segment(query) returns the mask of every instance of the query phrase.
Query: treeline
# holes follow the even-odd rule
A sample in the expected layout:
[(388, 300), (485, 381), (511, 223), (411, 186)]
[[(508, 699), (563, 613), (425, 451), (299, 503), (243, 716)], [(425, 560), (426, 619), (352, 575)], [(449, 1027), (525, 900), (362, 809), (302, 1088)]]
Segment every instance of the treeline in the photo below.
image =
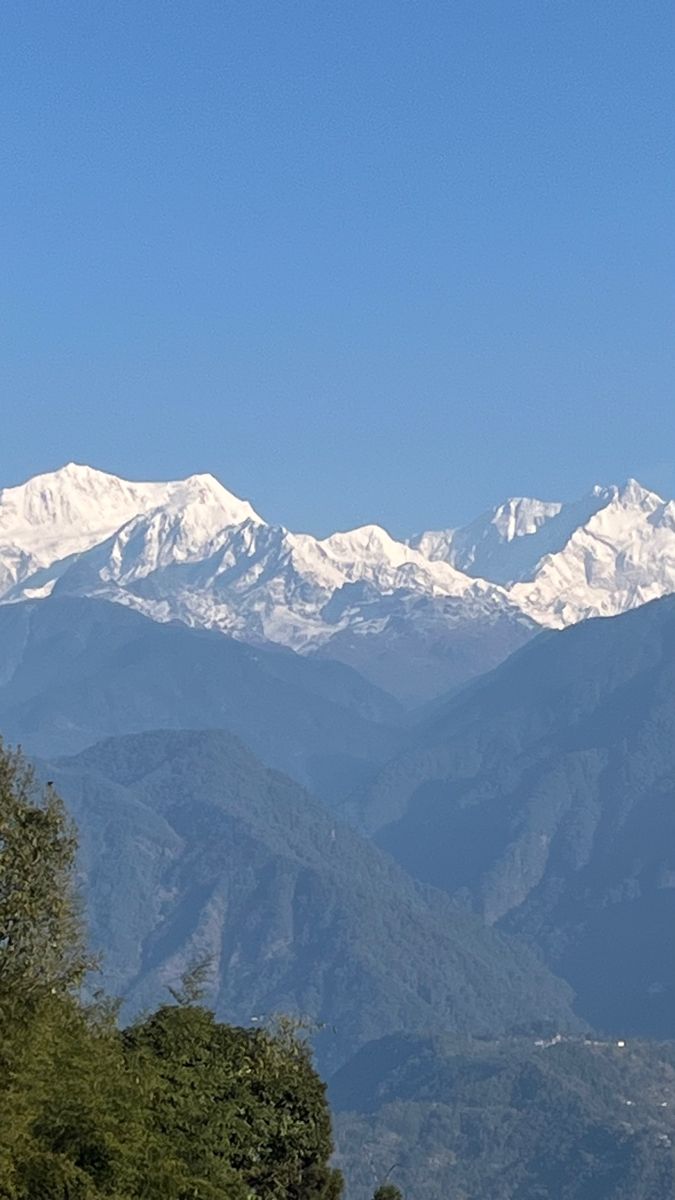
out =
[(330, 1119), (322, 1083), (313, 1069), (308, 1048), (287, 1028), (249, 1030), (224, 1025), (199, 1004), (194, 980), (170, 1003), (124, 1030), (118, 1029), (116, 1005), (104, 996), (83, 1000), (83, 984), (91, 971), (73, 879), (77, 838), (51, 785), (40, 790), (22, 757), (0, 746), (0, 1198), (11, 1200), (337, 1200), (343, 1189), (341, 1174), (330, 1166), (332, 1147)]

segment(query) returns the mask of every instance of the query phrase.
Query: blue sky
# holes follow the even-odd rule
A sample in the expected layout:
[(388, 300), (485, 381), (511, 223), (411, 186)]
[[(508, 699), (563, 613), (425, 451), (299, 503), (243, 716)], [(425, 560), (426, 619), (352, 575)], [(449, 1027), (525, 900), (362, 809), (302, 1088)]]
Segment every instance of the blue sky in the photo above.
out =
[(593, 484), (634, 476), (675, 494), (674, 206), (675, 8), (659, 0), (229, 0), (117, 0), (112, 4), (34, 0), (5, 0), (0, 17), (2, 140), (0, 147), (0, 406), (0, 481), (10, 483), (73, 459), (142, 479), (211, 470), (270, 518), (317, 532), (377, 520), (397, 533), (464, 520), (510, 493), (570, 498)]

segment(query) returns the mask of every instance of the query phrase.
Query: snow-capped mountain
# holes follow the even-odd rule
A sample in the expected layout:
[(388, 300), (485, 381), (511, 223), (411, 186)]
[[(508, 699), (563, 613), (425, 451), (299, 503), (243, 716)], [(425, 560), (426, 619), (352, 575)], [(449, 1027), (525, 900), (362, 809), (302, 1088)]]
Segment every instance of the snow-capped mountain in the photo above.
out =
[(70, 463), (59, 470), (36, 476), (23, 485), (0, 489), (0, 598), (16, 585), (22, 583), (39, 570), (70, 559), (99, 544), (135, 516), (167, 507), (180, 510), (192, 500), (201, 497), (204, 517), (215, 524), (237, 523), (247, 519), (259, 520), (248, 502), (238, 500), (210, 475), (195, 476), (183, 481), (164, 483), (133, 483), (83, 465)]
[(471, 574), (478, 574), (504, 585), (510, 600), (542, 626), (563, 627), (594, 616), (611, 616), (675, 591), (675, 504), (642, 487), (636, 480), (629, 480), (624, 486), (596, 487), (578, 502), (564, 504), (521, 498), (510, 500), (462, 529), (423, 533), (410, 541), (433, 559), (442, 559)]
[(296, 534), (251, 517), (241, 522), (224, 521), (222, 511), (189, 482), (178, 502), (174, 497), (160, 507), (132, 518), (110, 537), (74, 558), (57, 562), (12, 590), (8, 598), (17, 599), (34, 593), (34, 585), (63, 594), (82, 594), (127, 602), (163, 620), (171, 616), (243, 636), (252, 636), (304, 649), (309, 641), (321, 644), (332, 632), (323, 614), (324, 607), (339, 590), (351, 584), (366, 584), (378, 595), (412, 590), (426, 595), (482, 598), (499, 592), (492, 585), (466, 577), (447, 564), (430, 562), (421, 553), (393, 539), (382, 529), (372, 526), (319, 540), (305, 534)]
[(166, 483), (132, 483), (87, 467), (71, 465), (0, 492), (0, 602), (9, 603), (61, 594), (97, 597), (129, 605), (159, 621), (179, 620), (196, 627), (214, 628), (249, 643), (273, 643), (299, 652), (337, 658), (410, 702), (424, 700), (495, 665), (542, 626), (563, 626), (591, 616), (615, 614), (675, 590), (675, 506), (631, 480), (624, 488), (595, 488), (578, 502), (568, 504), (513, 498), (461, 529), (424, 533), (404, 544), (375, 524), (320, 539), (265, 522), (245, 500), (238, 499), (209, 474)]
[[(130, 605), (158, 620), (178, 619), (191, 626), (213, 628), (251, 643), (276, 643), (302, 653), (321, 653), (357, 667), (365, 676), (412, 702), (429, 697), (430, 679), (437, 679), (439, 691), (459, 680), (488, 667), (529, 636), (532, 626), (495, 585), (467, 577), (446, 563), (429, 561), (419, 552), (391, 538), (382, 528), (370, 526), (320, 539), (249, 518), (238, 525), (204, 521), (200, 504), (190, 500), (178, 506), (174, 502), (134, 518), (103, 542), (53, 570), (53, 594), (96, 596)], [(38, 580), (29, 578), (7, 598), (34, 595), (48, 573), (42, 572)], [(419, 660), (415, 673), (398, 668), (407, 660), (402, 639)], [(436, 661), (427, 661), (432, 644)]]
[(596, 486), (581, 500), (566, 504), (522, 497), (512, 498), (483, 514), (462, 528), (423, 532), (409, 542), (431, 559), (445, 561), (471, 576), (486, 578), (504, 585), (533, 578), (543, 557), (561, 551), (572, 534), (611, 499), (614, 490)]
[(603, 495), (603, 506), (573, 532), (561, 550), (542, 558), (531, 582), (518, 583), (510, 589), (510, 595), (520, 607), (541, 624), (556, 627), (567, 626), (593, 616), (613, 616), (675, 591), (675, 504), (642, 487), (633, 479), (622, 488), (608, 488)]
[(240, 501), (209, 475), (165, 484), (131, 484), (96, 471), (72, 465), (5, 493), (6, 510), (0, 497), (0, 528), (6, 530), (0, 560), (5, 565), (1, 599), (6, 603), (57, 595), (84, 595), (125, 603), (160, 621), (178, 619), (190, 625), (215, 629), (249, 642), (272, 642), (303, 653), (319, 653), (345, 661), (412, 701), (449, 687), (494, 664), (529, 636), (535, 627), (495, 584), (467, 576), (445, 561), (432, 561), (419, 550), (393, 538), (382, 528), (372, 525), (319, 539), (264, 522), (245, 501)]

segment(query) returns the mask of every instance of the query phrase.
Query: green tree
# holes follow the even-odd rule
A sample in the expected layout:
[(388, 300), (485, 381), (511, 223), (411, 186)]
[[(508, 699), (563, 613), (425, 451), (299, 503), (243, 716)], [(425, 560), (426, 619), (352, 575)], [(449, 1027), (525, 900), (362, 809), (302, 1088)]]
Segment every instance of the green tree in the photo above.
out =
[(142, 1073), (155, 1078), (150, 1102), (157, 1131), (169, 1147), (175, 1163), (214, 1190), (214, 1195), (237, 1199), (236, 1183), (243, 1197), (253, 1194), (263, 1200), (338, 1200), (342, 1191), (341, 1175), (328, 1165), (332, 1150), (330, 1118), (325, 1099), (325, 1088), (313, 1068), (306, 1045), (286, 1035), (281, 1040), (263, 1030), (245, 1030), (221, 1024), (204, 1007), (191, 1007), (165, 1007), (124, 1034), (127, 1053), (135, 1056)]
[(78, 987), (91, 963), (85, 952), (80, 908), (73, 884), (73, 871), (77, 842), (61, 801), (50, 784), (39, 790), (32, 770), (19, 751), (7, 750), (0, 740), (0, 1017), (10, 1007), (24, 1007), (46, 994), (60, 994)]
[(374, 1193), (373, 1200), (404, 1200), (401, 1191), (393, 1184), (388, 1183), (378, 1187)]
[(328, 1166), (333, 1146), (324, 1086), (313, 1069), (308, 1048), (289, 1023), (281, 1022), (276, 1031), (229, 1028), (197, 1003), (209, 963), (195, 965), (174, 995), (176, 1006), (168, 1006), (121, 1034), (116, 1027), (117, 1005), (104, 999), (86, 1005), (80, 989), (89, 965), (73, 877), (77, 840), (53, 788), (39, 789), (23, 757), (0, 746), (0, 1200), (251, 1200), (339, 1200), (342, 1190), (341, 1174)]
[[(52, 997), (33, 1009), (30, 1021), (19, 1029), (20, 1070), (12, 1076), (0, 1102), (0, 1143), (10, 1153), (12, 1189), (0, 1194), (27, 1200), (37, 1197), (53, 1200), (90, 1199), (111, 1195), (122, 1198), (143, 1194), (138, 1190), (152, 1155), (152, 1138), (146, 1125), (141, 1102), (144, 1081), (132, 1077), (110, 1010), (103, 1006), (83, 1007), (75, 997)], [(19, 1128), (16, 1121), (17, 1108), (25, 1116)]]
[[(76, 840), (61, 802), (51, 786), (41, 789), (20, 752), (8, 750), (0, 741), (0, 1197), (52, 1196), (51, 1185), (38, 1190), (32, 1171), (43, 1152), (37, 1130), (48, 1100), (62, 1094), (64, 1048), (68, 1046), (71, 1059), (82, 1042), (86, 1022), (76, 995), (90, 963), (84, 947), (83, 927), (73, 880)], [(63, 1186), (78, 1194), (71, 1167), (63, 1163)], [(74, 1025), (79, 1029), (76, 1039), (71, 1036)]]

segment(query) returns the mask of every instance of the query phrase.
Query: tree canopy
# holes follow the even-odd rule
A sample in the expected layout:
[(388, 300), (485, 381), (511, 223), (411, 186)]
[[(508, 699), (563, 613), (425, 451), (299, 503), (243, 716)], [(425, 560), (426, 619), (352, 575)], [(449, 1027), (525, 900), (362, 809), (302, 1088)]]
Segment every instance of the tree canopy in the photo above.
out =
[(330, 1120), (322, 1082), (314, 1071), (306, 1044), (289, 1033), (228, 1027), (199, 1005), (190, 980), (178, 998), (124, 1031), (117, 1029), (115, 1003), (99, 995), (92, 1003), (84, 1000), (81, 986), (89, 967), (74, 880), (76, 837), (53, 787), (40, 790), (22, 756), (0, 746), (0, 1199), (11, 1200), (259, 1200), (338, 1200), (342, 1192), (342, 1176), (328, 1165), (332, 1150)]

